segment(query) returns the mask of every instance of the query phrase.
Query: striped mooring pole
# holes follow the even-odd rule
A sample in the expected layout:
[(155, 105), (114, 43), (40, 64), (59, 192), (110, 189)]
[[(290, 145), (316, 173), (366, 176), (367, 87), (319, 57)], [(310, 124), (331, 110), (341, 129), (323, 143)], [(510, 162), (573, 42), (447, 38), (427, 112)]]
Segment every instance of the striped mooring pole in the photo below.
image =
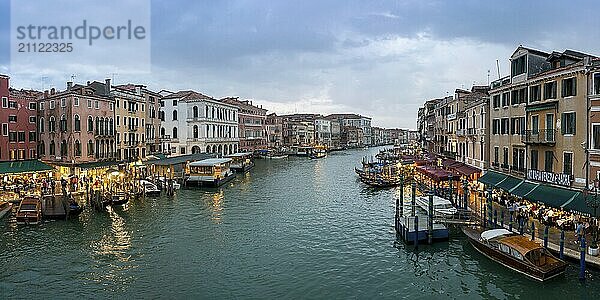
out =
[(586, 246), (585, 237), (582, 237), (581, 239), (580, 254), (580, 268), (579, 279), (581, 280), (585, 280), (585, 254)]

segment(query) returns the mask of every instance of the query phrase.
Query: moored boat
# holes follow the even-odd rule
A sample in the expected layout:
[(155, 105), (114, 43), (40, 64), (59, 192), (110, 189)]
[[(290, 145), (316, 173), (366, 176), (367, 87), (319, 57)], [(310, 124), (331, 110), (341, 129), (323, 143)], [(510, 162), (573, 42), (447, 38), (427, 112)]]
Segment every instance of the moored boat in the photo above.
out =
[(110, 195), (110, 204), (113, 205), (123, 205), (127, 203), (128, 202), (128, 198), (126, 193), (124, 192), (117, 192)]
[[(448, 199), (433, 195), (433, 210), (434, 216), (441, 217), (451, 217), (457, 214), (457, 210)], [(417, 205), (426, 211), (430, 210), (429, 209), (429, 196), (420, 196), (415, 199)]]
[(147, 180), (145, 180), (141, 179), (140, 181), (139, 179), (139, 183), (143, 188), (145, 196), (152, 197), (156, 197), (160, 195), (161, 191), (155, 184)]
[(534, 279), (541, 281), (548, 280), (564, 273), (567, 265), (565, 262), (555, 257), (546, 249), (537, 243), (524, 236), (512, 232), (503, 228), (486, 230), (479, 226), (464, 226), (463, 230), (470, 242), (477, 251), (508, 268)]
[(13, 205), (12, 203), (8, 202), (3, 202), (1, 203), (0, 204), (0, 219), (11, 212)]
[(212, 158), (199, 161), (188, 163), (188, 174), (184, 182), (186, 187), (190, 187), (194, 186), (201, 187), (205, 186), (208, 187), (218, 187), (224, 184), (234, 178), (235, 174), (231, 171), (230, 166), (232, 159), (230, 158)]
[(25, 197), (20, 203), (16, 215), (16, 220), (17, 224), (22, 225), (32, 225), (39, 224), (42, 218), (41, 205), (41, 200), (35, 197)]
[(237, 173), (244, 173), (248, 171), (252, 168), (254, 167), (254, 163), (252, 159), (253, 153), (236, 153), (225, 156), (227, 158), (231, 158), (232, 160), (230, 166), (231, 169)]

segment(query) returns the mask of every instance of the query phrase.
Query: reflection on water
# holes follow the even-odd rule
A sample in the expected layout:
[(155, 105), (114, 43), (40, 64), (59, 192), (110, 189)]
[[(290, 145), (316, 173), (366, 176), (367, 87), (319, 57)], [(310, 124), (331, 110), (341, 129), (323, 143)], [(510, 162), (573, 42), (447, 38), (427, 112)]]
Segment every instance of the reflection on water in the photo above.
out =
[(216, 224), (221, 224), (224, 196), (223, 189), (219, 189), (219, 191), (213, 194), (212, 197), (212, 215), (211, 220)]

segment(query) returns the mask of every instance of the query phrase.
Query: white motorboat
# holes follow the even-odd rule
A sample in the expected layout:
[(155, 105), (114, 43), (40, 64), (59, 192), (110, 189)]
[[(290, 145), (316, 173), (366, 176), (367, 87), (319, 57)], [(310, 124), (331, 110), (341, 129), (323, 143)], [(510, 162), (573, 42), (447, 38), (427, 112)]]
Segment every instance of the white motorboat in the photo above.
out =
[[(454, 216), (457, 212), (457, 210), (448, 199), (443, 198), (438, 196), (433, 196), (433, 212), (435, 216), (444, 217), (450, 217)], [(423, 209), (428, 212), (429, 210), (429, 196), (420, 196), (415, 198), (416, 204)]]
[(161, 192), (161, 190), (153, 183), (149, 181), (141, 179), (140, 181), (139, 179), (139, 183), (143, 186), (145, 195), (150, 197), (159, 196)]

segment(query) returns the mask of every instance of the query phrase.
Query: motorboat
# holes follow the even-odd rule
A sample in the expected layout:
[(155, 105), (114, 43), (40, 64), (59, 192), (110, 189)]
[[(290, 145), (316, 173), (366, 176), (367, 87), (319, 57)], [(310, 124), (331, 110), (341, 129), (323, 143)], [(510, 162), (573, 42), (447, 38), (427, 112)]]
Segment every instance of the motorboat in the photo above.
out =
[(11, 212), (13, 205), (12, 203), (8, 202), (1, 202), (0, 205), (0, 219)]
[(20, 203), (16, 215), (16, 220), (17, 224), (22, 225), (33, 225), (41, 223), (42, 215), (41, 202), (39, 198), (35, 197), (25, 197)]
[(512, 232), (503, 228), (486, 230), (480, 226), (464, 226), (463, 231), (475, 249), (487, 257), (510, 269), (539, 281), (545, 281), (560, 275), (564, 273), (567, 266), (567, 263), (553, 256), (548, 250), (529, 238)]
[[(457, 213), (457, 209), (453, 206), (452, 202), (447, 199), (433, 195), (433, 212), (434, 216), (439, 217), (454, 217)], [(426, 196), (420, 196), (415, 199), (417, 205), (423, 209), (427, 212), (429, 211), (429, 196), (425, 195)]]
[(160, 195), (161, 191), (155, 184), (147, 180), (142, 179), (138, 181), (140, 185), (143, 186), (144, 192), (145, 195), (151, 197), (155, 197)]

